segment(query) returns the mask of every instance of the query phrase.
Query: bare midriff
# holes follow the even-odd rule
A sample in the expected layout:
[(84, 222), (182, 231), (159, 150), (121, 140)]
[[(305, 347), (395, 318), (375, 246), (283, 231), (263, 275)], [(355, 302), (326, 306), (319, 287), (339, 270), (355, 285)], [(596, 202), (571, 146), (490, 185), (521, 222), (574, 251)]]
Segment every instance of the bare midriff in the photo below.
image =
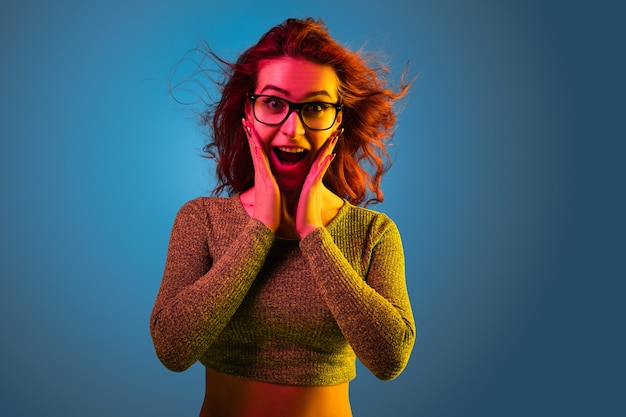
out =
[(201, 410), (200, 417), (352, 417), (349, 401), (349, 386), (348, 382), (336, 385), (326, 386), (305, 386), (281, 385), (241, 378), (223, 374), (207, 369), (206, 374), (206, 385), (204, 402)]

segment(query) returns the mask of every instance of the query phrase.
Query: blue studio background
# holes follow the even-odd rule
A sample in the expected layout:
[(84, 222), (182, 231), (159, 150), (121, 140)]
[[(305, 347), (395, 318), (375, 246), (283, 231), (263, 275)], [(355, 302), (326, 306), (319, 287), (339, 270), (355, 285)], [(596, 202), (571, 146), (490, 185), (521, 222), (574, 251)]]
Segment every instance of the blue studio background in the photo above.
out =
[(395, 164), (384, 183), (387, 199), (375, 208), (391, 214), (403, 233), (407, 258), (407, 278), (420, 334), (407, 370), (394, 382), (379, 382), (361, 366), (351, 389), (355, 416), (624, 416), (624, 315), (618, 281), (624, 279), (624, 174), (621, 163), (624, 135), (623, 33), (617, 8), (601, 2), (459, 0), (419, 1), (231, 1), (25, 1), (7, 0), (0, 7), (0, 261), (0, 415), (4, 417), (58, 416), (196, 416), (203, 396), (203, 372), (198, 364), (181, 375), (167, 371), (155, 358), (147, 321), (160, 282), (170, 230), (175, 212), (186, 201), (212, 189), (209, 163), (198, 155), (204, 139), (189, 108), (175, 103), (166, 87), (177, 61), (200, 40), (207, 40), (222, 56), (232, 59), (274, 25), (291, 16), (324, 17), (333, 36), (349, 47), (386, 50), (394, 74), (399, 75), (409, 60), (412, 73), (420, 75), (400, 117), (396, 138)]

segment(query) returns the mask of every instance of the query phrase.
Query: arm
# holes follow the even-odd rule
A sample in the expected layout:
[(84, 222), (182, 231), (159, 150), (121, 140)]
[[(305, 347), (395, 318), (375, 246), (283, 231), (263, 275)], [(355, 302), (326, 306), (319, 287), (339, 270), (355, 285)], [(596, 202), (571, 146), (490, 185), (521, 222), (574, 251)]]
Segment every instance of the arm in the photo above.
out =
[(175, 220), (170, 239), (164, 275), (151, 316), (151, 333), (157, 356), (168, 369), (182, 372), (198, 360), (220, 333), (238, 308), (263, 264), (274, 238), (273, 233), (258, 220), (250, 219), (239, 235), (215, 263), (210, 257), (207, 242), (207, 219), (192, 202), (182, 207)]
[(407, 291), (404, 272), (404, 258), (400, 236), (396, 226), (389, 220), (383, 225), (377, 241), (373, 242), (365, 279), (357, 273), (333, 240), (333, 238), (325, 228), (318, 228), (302, 241), (301, 248), (308, 259), (319, 288), (326, 300), (339, 327), (361, 362), (380, 379), (392, 379), (398, 376), (407, 364), (415, 339), (415, 326)]

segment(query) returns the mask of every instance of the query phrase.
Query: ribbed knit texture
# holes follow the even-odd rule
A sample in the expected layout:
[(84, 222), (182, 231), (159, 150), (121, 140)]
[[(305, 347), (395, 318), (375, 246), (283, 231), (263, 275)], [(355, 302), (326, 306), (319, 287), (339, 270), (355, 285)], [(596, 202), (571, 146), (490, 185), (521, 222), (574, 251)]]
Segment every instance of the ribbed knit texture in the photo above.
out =
[(335, 218), (324, 228), (319, 228), (300, 241), (276, 238), (264, 224), (248, 216), (237, 196), (227, 198), (204, 197), (193, 200), (184, 205), (176, 216), (170, 239), (164, 275), (151, 317), (151, 332), (158, 357), (166, 367), (174, 371), (183, 371), (198, 361), (216, 371), (242, 377), (281, 384), (308, 385), (332, 385), (354, 379), (356, 357), (380, 379), (394, 379), (407, 364), (415, 338), (415, 327), (405, 283), (404, 258), (400, 236), (394, 223), (384, 214), (345, 203)]

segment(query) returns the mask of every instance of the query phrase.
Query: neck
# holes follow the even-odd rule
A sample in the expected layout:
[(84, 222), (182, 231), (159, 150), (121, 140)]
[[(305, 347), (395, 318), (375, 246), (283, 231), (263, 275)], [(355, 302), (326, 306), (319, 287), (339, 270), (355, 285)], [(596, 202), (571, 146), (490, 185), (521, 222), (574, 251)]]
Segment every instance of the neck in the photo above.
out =
[(290, 191), (280, 191), (281, 199), (280, 197), (281, 205), (281, 210), (282, 214), (291, 217), (295, 217), (296, 210), (300, 197), (301, 189)]
[(279, 228), (277, 232), (277, 235), (284, 238), (299, 238), (295, 223), (296, 210), (300, 196), (301, 189), (291, 191), (281, 191), (281, 205), (280, 209), (281, 213), (281, 219)]
[[(281, 237), (289, 239), (298, 239), (299, 237), (295, 224), (295, 215), (300, 196), (301, 189), (290, 191), (280, 190), (280, 224), (276, 234)], [(343, 204), (343, 199), (337, 196), (328, 189), (324, 187), (322, 197), (323, 201), (321, 209), (322, 211), (322, 217), (325, 223), (331, 220)], [(254, 194), (255, 196), (254, 186), (241, 194), (241, 201), (251, 217), (254, 211)]]

